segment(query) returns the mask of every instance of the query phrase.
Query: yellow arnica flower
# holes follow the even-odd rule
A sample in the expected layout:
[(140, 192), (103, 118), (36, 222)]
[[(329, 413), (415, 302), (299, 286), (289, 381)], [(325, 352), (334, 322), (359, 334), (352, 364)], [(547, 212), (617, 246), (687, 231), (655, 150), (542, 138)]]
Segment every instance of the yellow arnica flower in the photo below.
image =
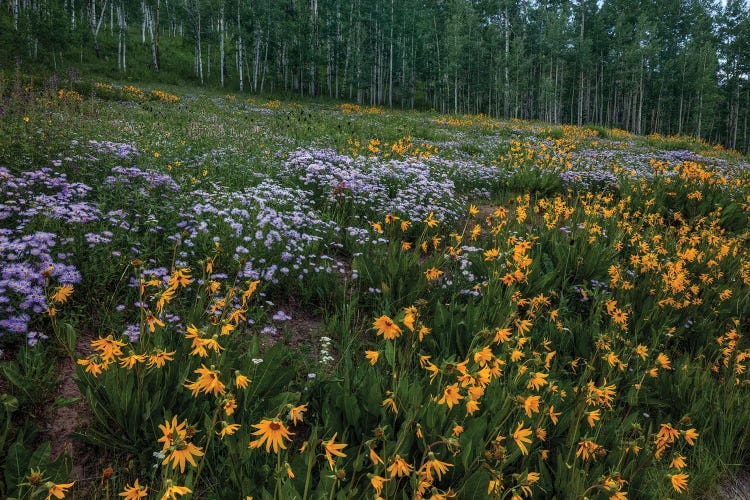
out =
[(518, 426), (513, 434), (513, 438), (523, 455), (528, 455), (528, 450), (524, 444), (529, 444), (533, 441), (528, 437), (532, 435), (532, 429), (523, 429), (523, 422), (519, 422)]
[(122, 497), (126, 500), (137, 500), (144, 497), (148, 496), (148, 486), (142, 487), (138, 484), (140, 483), (137, 478), (133, 486), (126, 485), (123, 490), (118, 496)]
[(163, 495), (160, 500), (176, 500), (178, 496), (182, 496), (193, 492), (188, 487), (180, 486), (170, 485), (167, 489)]
[(428, 226), (429, 227), (433, 227), (437, 225), (438, 224), (438, 220), (434, 218), (434, 212), (430, 212), (428, 216), (424, 221)]
[(586, 412), (588, 425), (593, 428), (595, 426), (595, 422), (601, 419), (601, 413), (599, 409), (594, 410), (589, 412)]
[(369, 448), (369, 456), (373, 464), (373, 465), (382, 464), (384, 463), (381, 457), (375, 452), (374, 448), (371, 447), (372, 445)]
[(493, 359), (494, 355), (489, 346), (485, 346), (474, 354), (474, 362), (479, 364), (480, 367), (483, 367)]
[(377, 495), (380, 495), (385, 482), (390, 481), (384, 477), (375, 475), (371, 475), (370, 480), (371, 486), (374, 488)]
[(149, 356), (149, 360), (147, 364), (148, 368), (149, 367), (155, 366), (156, 368), (160, 368), (164, 367), (167, 361), (173, 361), (173, 357), (176, 351), (167, 352), (163, 350), (160, 350)]
[(176, 269), (170, 277), (169, 282), (169, 287), (187, 287), (193, 280), (190, 274), (190, 268), (182, 268), (180, 269)]
[(540, 372), (536, 372), (529, 381), (526, 388), (532, 388), (538, 391), (542, 387), (548, 383), (546, 379), (549, 375), (545, 373)]
[(694, 447), (695, 441), (699, 435), (699, 433), (693, 428), (692, 428), (685, 431), (684, 432), (684, 438), (687, 443)]
[(250, 379), (244, 375), (242, 375), (238, 370), (235, 374), (235, 383), (238, 388), (243, 388), (243, 389), (247, 387), (250, 381)]
[(241, 425), (239, 424), (234, 423), (232, 424), (228, 424), (224, 423), (222, 430), (216, 433), (223, 439), (226, 435), (233, 435), (236, 431), (240, 429)]
[(173, 416), (171, 422), (168, 420), (158, 426), (163, 434), (157, 441), (163, 444), (162, 452), (166, 452), (171, 447), (175, 441), (175, 437), (178, 440), (186, 438), (186, 422), (178, 423), (177, 416)]
[(662, 353), (659, 353), (657, 357), (657, 363), (659, 364), (662, 369), (671, 370), (671, 362), (669, 358), (666, 354)]
[(126, 345), (121, 341), (113, 339), (111, 335), (105, 338), (99, 338), (96, 340), (90, 342), (91, 346), (98, 352), (103, 360), (108, 363), (113, 362), (116, 356), (122, 356), (122, 352), (121, 348)]
[(377, 362), (379, 358), (379, 351), (371, 351), (367, 350), (366, 352), (365, 350), (365, 357), (367, 358), (371, 365), (375, 365)]
[(443, 271), (434, 267), (429, 269), (424, 273), (427, 280), (429, 281), (433, 281), (437, 279), (444, 274)]
[(67, 301), (69, 297), (73, 294), (75, 288), (71, 285), (64, 285), (57, 290), (51, 297), (54, 302), (63, 303)]
[(403, 324), (412, 332), (414, 331), (414, 325), (416, 318), (415, 314), (410, 310), (407, 310), (406, 314), (403, 320)]
[(95, 359), (77, 359), (77, 364), (85, 367), (85, 371), (95, 377), (102, 373), (102, 371), (108, 369), (108, 363), (103, 362), (98, 364)]
[(382, 335), (387, 340), (392, 340), (397, 338), (403, 333), (399, 326), (394, 323), (388, 316), (384, 315), (375, 320), (373, 324), (373, 328), (375, 329), (378, 335)]
[(75, 482), (64, 484), (55, 484), (50, 482), (46, 484), (49, 488), (49, 493), (45, 500), (49, 500), (53, 497), (59, 499), (63, 499), (68, 490), (73, 486)]
[(279, 448), (286, 449), (284, 439), (290, 440), (290, 436), (294, 434), (286, 429), (282, 422), (276, 419), (272, 420), (264, 419), (258, 424), (253, 424), (254, 428), (259, 429), (251, 434), (255, 435), (260, 437), (249, 444), (249, 448), (253, 449), (261, 447), (265, 442), (266, 448), (268, 454), (273, 446), (274, 453), (279, 453)]
[(189, 462), (193, 467), (197, 466), (194, 456), (203, 456), (204, 454), (200, 447), (198, 447), (187, 441), (180, 440), (175, 445), (171, 453), (166, 457), (162, 463), (167, 465), (171, 460), (173, 469), (179, 465), (180, 469), (180, 473), (184, 473), (185, 467), (185, 461)]
[(525, 411), (528, 417), (532, 417), (532, 413), (538, 413), (539, 411), (540, 396), (530, 396), (526, 398), (519, 396), (519, 400), (523, 405)]
[(434, 471), (437, 478), (439, 482), (442, 479), (442, 475), (448, 471), (448, 468), (454, 465), (441, 461), (432, 456), (431, 455), (431, 459), (426, 462), (423, 466), (423, 470), (430, 479), (432, 479), (432, 472)]
[(165, 325), (163, 321), (162, 321), (157, 317), (153, 314), (149, 313), (146, 317), (146, 321), (150, 332), (153, 333), (155, 332), (155, 325), (157, 325), (163, 328)]
[(203, 365), (193, 372), (200, 375), (197, 381), (185, 385), (185, 387), (191, 390), (194, 397), (196, 397), (199, 392), (211, 393), (215, 396), (222, 394), (224, 394), (225, 390), (224, 384), (219, 379), (219, 372), (208, 368)]
[(670, 468), (674, 468), (680, 470), (686, 467), (686, 463), (685, 458), (684, 456), (677, 454), (671, 461), (669, 465)]
[(438, 402), (439, 405), (447, 404), (450, 410), (456, 404), (458, 404), (459, 400), (464, 399), (464, 396), (461, 395), (459, 391), (458, 384), (453, 384), (446, 387), (444, 393), (442, 397)]
[(142, 363), (146, 361), (146, 355), (138, 355), (131, 351), (131, 354), (125, 357), (121, 357), (119, 360), (119, 365), (123, 368), (132, 369), (136, 363)]
[(336, 432), (331, 439), (322, 443), (324, 448), (326, 457), (329, 463), (329, 465), (333, 470), (335, 462), (333, 456), (346, 457), (346, 454), (340, 451), (347, 446), (345, 443), (334, 443), (337, 436)]
[(688, 474), (680, 473), (681, 474), (669, 475), (672, 485), (675, 491), (680, 492), (687, 492), (688, 490), (687, 480), (689, 476)]
[(576, 457), (581, 457), (585, 461), (595, 457), (598, 449), (600, 448), (599, 445), (592, 441), (588, 440), (583, 440), (578, 443), (578, 449), (576, 453)]
[(234, 412), (236, 410), (237, 406), (236, 400), (233, 398), (228, 398), (224, 403), (223, 407), (225, 412), (227, 416), (231, 416)]
[(306, 404), (300, 405), (290, 409), (289, 418), (292, 421), (293, 425), (297, 425), (298, 422), (302, 422), (304, 413), (308, 408), (308, 403), (304, 403)]
[(395, 477), (408, 476), (413, 471), (413, 467), (397, 454), (391, 464), (387, 469), (391, 478)]

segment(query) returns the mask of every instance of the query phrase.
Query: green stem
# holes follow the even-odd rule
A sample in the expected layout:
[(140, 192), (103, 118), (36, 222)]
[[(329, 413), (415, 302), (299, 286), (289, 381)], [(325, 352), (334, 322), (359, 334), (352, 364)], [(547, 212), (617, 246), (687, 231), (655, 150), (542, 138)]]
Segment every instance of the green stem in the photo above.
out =
[(274, 499), (280, 498), (281, 482), (281, 452), (277, 453), (276, 477), (276, 482), (274, 494)]
[(329, 500), (333, 500), (336, 490), (336, 486), (338, 482), (338, 474), (337, 476), (335, 469), (334, 471), (334, 481), (333, 485), (329, 494)]
[(197, 469), (196, 474), (194, 478), (194, 484), (198, 485), (198, 480), (201, 473), (205, 464), (206, 460), (208, 456), (209, 449), (215, 433), (214, 431), (219, 414), (221, 410), (221, 406), (218, 404), (216, 409), (214, 412), (210, 429), (207, 429), (208, 434), (206, 444), (203, 455)]
[(308, 453), (308, 461), (306, 474), (305, 485), (303, 495), (303, 500), (307, 500), (308, 493), (310, 484), (312, 471), (314, 463), (314, 454), (312, 449)]

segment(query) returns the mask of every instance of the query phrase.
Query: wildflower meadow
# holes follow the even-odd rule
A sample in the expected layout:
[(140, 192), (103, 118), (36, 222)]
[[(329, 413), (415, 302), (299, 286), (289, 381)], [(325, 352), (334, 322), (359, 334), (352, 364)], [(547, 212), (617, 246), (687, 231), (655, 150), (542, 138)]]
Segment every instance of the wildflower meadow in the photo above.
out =
[(622, 130), (497, 120), (483, 115), (447, 115), (312, 101), (292, 102), (171, 87), (141, 88), (137, 85), (64, 78), (46, 80), (0, 75), (0, 497), (22, 499), (82, 498), (329, 499), (607, 499), (722, 498), (750, 464), (750, 158), (690, 137), (636, 136)]

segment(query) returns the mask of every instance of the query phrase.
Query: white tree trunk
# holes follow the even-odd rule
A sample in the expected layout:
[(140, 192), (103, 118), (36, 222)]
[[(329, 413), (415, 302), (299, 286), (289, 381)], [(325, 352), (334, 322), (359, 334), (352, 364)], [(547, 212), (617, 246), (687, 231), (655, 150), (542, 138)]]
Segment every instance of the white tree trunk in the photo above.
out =
[(15, 31), (18, 31), (19, 6), (19, 0), (10, 0), (10, 6), (12, 14), (13, 22), (13, 26)]
[(220, 10), (219, 31), (220, 43), (220, 77), (221, 87), (224, 88), (224, 83), (225, 73), (224, 75), (225, 59), (224, 38), (225, 36), (224, 3), (222, 2)]
[(106, 11), (107, 4), (108, 0), (106, 0), (102, 6), (100, 14), (97, 21), (96, 8), (96, 0), (91, 0), (89, 5), (90, 25), (93, 38), (95, 52), (97, 57), (100, 57), (98, 42), (98, 35), (100, 31)]
[(196, 66), (197, 73), (199, 77), (200, 83), (202, 86), (204, 83), (203, 62), (202, 57), (202, 48), (201, 25), (201, 20), (200, 11), (198, 8), (197, 17), (197, 23), (196, 44), (195, 48)]
[(261, 38), (262, 34), (260, 32), (256, 34), (256, 39), (254, 51), (253, 56), (253, 92), (257, 92), (258, 88), (258, 82), (260, 59), (260, 50)]
[(510, 93), (509, 70), (509, 60), (510, 38), (510, 30), (508, 10), (506, 6), (504, 13), (504, 29), (505, 33), (504, 62), (504, 90), (503, 88), (504, 97), (503, 108), (504, 118), (509, 118), (510, 112)]
[(388, 91), (389, 97), (388, 99), (389, 103), (389, 107), (393, 107), (393, 29), (395, 21), (394, 18), (394, 0), (391, 0), (391, 24), (390, 29), (389, 62), (389, 76)]
[(244, 67), (243, 54), (242, 29), (240, 13), (240, 8), (241, 2), (238, 2), (237, 7), (237, 28), (238, 32), (237, 51), (237, 60), (239, 80), (239, 86), (240, 92), (244, 92), (243, 65)]
[(141, 25), (142, 43), (144, 46), (146, 42), (146, 29), (148, 13), (147, 8), (145, 2), (142, 2), (141, 5), (142, 11), (144, 15), (143, 16), (143, 20)]
[(144, 3), (143, 5), (145, 21), (149, 36), (152, 56), (152, 63), (155, 70), (159, 72), (159, 67), (158, 63), (156, 42), (154, 30), (155, 29), (154, 24), (153, 14), (151, 8)]

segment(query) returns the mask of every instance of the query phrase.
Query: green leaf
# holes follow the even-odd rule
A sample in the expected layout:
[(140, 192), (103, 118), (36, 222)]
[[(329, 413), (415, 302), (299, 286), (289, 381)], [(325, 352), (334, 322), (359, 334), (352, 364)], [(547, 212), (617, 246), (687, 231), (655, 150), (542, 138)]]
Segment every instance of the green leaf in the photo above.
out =
[(11, 385), (24, 393), (28, 397), (30, 397), (28, 390), (26, 388), (25, 380), (16, 363), (10, 362), (7, 362), (0, 364), (0, 370)]
[(396, 360), (395, 359), (396, 356), (394, 343), (390, 341), (386, 341), (385, 354), (386, 360), (388, 361), (389, 365), (392, 369), (395, 369)]
[(63, 324), (64, 340), (67, 346), (70, 350), (70, 352), (74, 352), (76, 347), (78, 335), (74, 327), (68, 323)]
[(58, 408), (61, 407), (66, 407), (71, 406), (77, 403), (77, 402), (81, 401), (81, 397), (68, 397), (60, 396), (53, 402), (53, 406)]
[(345, 394), (342, 396), (344, 411), (347, 419), (351, 424), (356, 426), (360, 420), (361, 412), (358, 405), (356, 396), (348, 394), (349, 395)]
[(14, 412), (18, 409), (19, 405), (18, 399), (8, 394), (2, 394), (0, 397), (0, 402), (3, 406), (8, 415), (12, 414)]
[(8, 489), (7, 492), (9, 496), (15, 495), (18, 491), (18, 484), (22, 481), (28, 467), (28, 457), (26, 456), (25, 449), (22, 443), (18, 441), (10, 446), (6, 455), (5, 470), (5, 483)]

